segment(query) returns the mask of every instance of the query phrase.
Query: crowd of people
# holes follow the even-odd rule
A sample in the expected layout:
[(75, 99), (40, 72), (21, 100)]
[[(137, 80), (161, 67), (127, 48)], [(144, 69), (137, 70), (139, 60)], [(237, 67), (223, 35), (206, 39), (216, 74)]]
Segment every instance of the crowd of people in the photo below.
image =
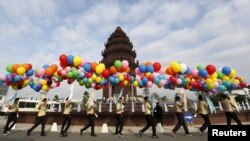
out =
[[(158, 138), (156, 132), (156, 128), (157, 122), (163, 126), (164, 126), (163, 117), (164, 119), (163, 109), (157, 101), (155, 108), (147, 95), (144, 99), (144, 105), (145, 119), (146, 123), (145, 127), (139, 130), (139, 136), (142, 137), (143, 133), (151, 127), (152, 127), (152, 138)], [(192, 136), (186, 124), (184, 117), (185, 109), (184, 111), (185, 104), (181, 96), (177, 95), (175, 97), (174, 111), (175, 109), (175, 115), (178, 121), (176, 125), (172, 130), (172, 136), (176, 138), (176, 133), (182, 125), (186, 136)], [(40, 136), (46, 136), (45, 130), (46, 118), (47, 102), (47, 98), (43, 98), (36, 107), (38, 110), (37, 116), (34, 125), (26, 131), (27, 136), (30, 136), (32, 132), (40, 123), (42, 127)], [(235, 120), (239, 126), (241, 122), (235, 111), (236, 108), (235, 105), (226, 94), (223, 93), (221, 103), (225, 113), (227, 125), (231, 125), (231, 119)], [(116, 106), (115, 115), (116, 122), (115, 131), (114, 135), (118, 137), (123, 137), (122, 133), (124, 125), (124, 119), (123, 115), (124, 109), (124, 104), (125, 100), (124, 96), (119, 97), (117, 102), (115, 102)], [(198, 97), (198, 105), (196, 113), (200, 115), (204, 119), (204, 123), (197, 131), (202, 135), (203, 133), (211, 123), (208, 110), (208, 105), (201, 94)], [(62, 124), (61, 128), (60, 137), (65, 137), (68, 135), (67, 132), (71, 125), (71, 119), (72, 103), (71, 99), (67, 98), (64, 105), (64, 109), (62, 117)], [(82, 135), (85, 130), (91, 127), (91, 136), (96, 137), (95, 130), (95, 119), (99, 117), (95, 111), (95, 108), (93, 100), (87, 102), (86, 109), (88, 121), (87, 125), (80, 130), (80, 135)], [(12, 127), (16, 124), (18, 115), (18, 103), (19, 99), (17, 97), (13, 104), (8, 107), (9, 111), (7, 120), (6, 124), (4, 128), (3, 135), (11, 134)]]

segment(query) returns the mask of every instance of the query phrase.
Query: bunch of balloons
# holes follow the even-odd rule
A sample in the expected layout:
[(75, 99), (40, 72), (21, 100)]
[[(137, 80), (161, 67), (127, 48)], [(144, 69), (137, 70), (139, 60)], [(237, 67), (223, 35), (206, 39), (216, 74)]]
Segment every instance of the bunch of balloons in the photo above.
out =
[(164, 67), (158, 62), (145, 62), (139, 65), (134, 71), (136, 72), (130, 71), (129, 62), (126, 60), (115, 60), (112, 66), (107, 69), (104, 63), (88, 62), (84, 59), (78, 56), (68, 55), (63, 54), (59, 56), (60, 68), (55, 64), (49, 65), (43, 65), (43, 67), (32, 70), (32, 64), (15, 64), (6, 66), (7, 74), (0, 76), (0, 85), (6, 85), (10, 86), (15, 90), (19, 90), (29, 85), (34, 90), (38, 92), (41, 90), (46, 91), (60, 86), (60, 82), (65, 80), (70, 84), (76, 81), (82, 86), (89, 88), (93, 88), (97, 90), (107, 88), (110, 84), (120, 86), (132, 85), (136, 87), (142, 88), (146, 87), (151, 88), (154, 84), (160, 88), (164, 87), (166, 89), (184, 88), (193, 91), (199, 91), (216, 94), (221, 92), (228, 91), (238, 88), (245, 88), (247, 85), (242, 78), (236, 75), (236, 70), (227, 66), (217, 69), (214, 65), (210, 64), (206, 66), (199, 65), (195, 68), (192, 68), (183, 63), (175, 61), (170, 62), (169, 66)]

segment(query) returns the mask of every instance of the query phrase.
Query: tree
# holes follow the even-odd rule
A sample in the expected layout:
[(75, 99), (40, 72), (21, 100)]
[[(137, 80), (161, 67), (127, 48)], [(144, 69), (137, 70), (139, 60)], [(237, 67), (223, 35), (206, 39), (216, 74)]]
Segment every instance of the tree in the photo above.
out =
[(87, 102), (89, 98), (89, 94), (86, 90), (83, 94), (83, 97), (81, 103), (81, 108), (84, 109)]
[(150, 94), (149, 88), (144, 87), (146, 88), (143, 89), (143, 93), (145, 96), (149, 96)]
[(55, 95), (53, 99), (53, 101), (55, 101), (59, 102), (60, 100), (59, 96), (57, 95)]

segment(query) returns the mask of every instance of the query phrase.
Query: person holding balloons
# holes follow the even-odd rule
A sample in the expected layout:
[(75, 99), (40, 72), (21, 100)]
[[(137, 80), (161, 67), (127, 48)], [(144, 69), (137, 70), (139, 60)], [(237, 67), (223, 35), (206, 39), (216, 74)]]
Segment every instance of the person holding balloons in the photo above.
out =
[(226, 94), (222, 94), (222, 96), (223, 100), (221, 102), (222, 106), (225, 111), (226, 121), (227, 119), (227, 125), (231, 125), (231, 119), (233, 119), (238, 123), (236, 124), (241, 125), (241, 122), (239, 118), (235, 112), (234, 112), (233, 108), (237, 109), (237, 108), (234, 104)]
[(210, 125), (211, 125), (211, 124), (208, 114), (208, 109), (207, 111), (208, 106), (206, 102), (204, 100), (202, 95), (199, 95), (198, 97), (199, 103), (198, 101), (198, 106), (197, 113), (201, 115), (201, 116), (204, 120), (204, 124), (198, 129), (198, 131), (202, 136), (203, 131)]
[[(9, 106), (8, 107), (9, 110), (8, 117), (3, 133), (3, 135), (11, 134), (11, 132), (10, 132), (13, 126), (16, 124), (17, 120), (18, 113), (18, 109), (19, 105), (18, 107), (19, 98), (16, 98), (14, 102), (15, 103)], [(12, 123), (10, 126), (11, 121)]]
[[(69, 98), (68, 96), (66, 99), (66, 102), (64, 107), (63, 118), (63, 122), (62, 124), (60, 136), (63, 137), (67, 136), (67, 131), (69, 128), (71, 124), (71, 117), (70, 113), (72, 108), (72, 103), (70, 99)], [(66, 128), (64, 128), (66, 124), (67, 122), (67, 124)]]
[(41, 132), (41, 136), (46, 136), (44, 129), (45, 130), (46, 117), (47, 103), (47, 98), (44, 98), (40, 104), (38, 105), (37, 109), (39, 110), (38, 113), (35, 124), (27, 131), (27, 136), (30, 136), (30, 133), (40, 124), (42, 125)]
[(152, 138), (158, 138), (156, 134), (156, 129), (153, 117), (152, 116), (151, 110), (153, 107), (151, 105), (148, 97), (144, 97), (144, 101), (145, 101), (144, 105), (145, 109), (145, 116), (147, 123), (147, 124), (143, 129), (139, 130), (139, 134), (141, 138), (142, 136), (142, 135), (151, 125), (152, 127), (152, 131), (153, 133)]
[(176, 96), (175, 99), (175, 103), (174, 107), (175, 111), (175, 114), (178, 120), (178, 123), (177, 124), (172, 131), (173, 138), (174, 137), (176, 137), (176, 133), (182, 125), (184, 129), (184, 130), (186, 134), (186, 136), (192, 136), (192, 134), (190, 134), (190, 133), (185, 122), (184, 118), (184, 114), (182, 112), (184, 108), (184, 104), (185, 103), (181, 102), (181, 100), (179, 96)]

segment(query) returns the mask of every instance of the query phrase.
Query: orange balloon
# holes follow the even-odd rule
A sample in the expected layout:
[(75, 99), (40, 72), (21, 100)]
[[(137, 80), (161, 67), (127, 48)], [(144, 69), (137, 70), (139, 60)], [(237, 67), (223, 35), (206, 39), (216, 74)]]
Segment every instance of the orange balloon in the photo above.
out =
[(167, 67), (166, 71), (164, 72), (169, 75), (174, 75), (175, 73), (172, 69), (171, 67)]
[(30, 70), (32, 67), (32, 65), (27, 63), (28, 64), (21, 64), (23, 65), (20, 65), (24, 67), (26, 71)]
[(111, 74), (115, 74), (117, 71), (115, 67), (113, 66), (110, 67), (110, 72)]
[(13, 73), (17, 73), (17, 69), (21, 66), (18, 64), (14, 64), (13, 66), (12, 64), (12, 69)]
[(48, 67), (45, 72), (46, 75), (49, 76), (53, 76), (54, 72), (52, 68), (50, 67)]
[(150, 66), (154, 64), (150, 61), (148, 61), (144, 64), (147, 66)]
[(127, 73), (131, 72), (130, 71), (130, 67), (127, 67), (125, 71)]
[(91, 65), (91, 71), (94, 72), (95, 72), (96, 66), (99, 64), (96, 62), (92, 62)]
[(50, 66), (53, 70), (53, 72), (56, 72), (58, 68), (59, 67), (55, 64), (53, 64)]

